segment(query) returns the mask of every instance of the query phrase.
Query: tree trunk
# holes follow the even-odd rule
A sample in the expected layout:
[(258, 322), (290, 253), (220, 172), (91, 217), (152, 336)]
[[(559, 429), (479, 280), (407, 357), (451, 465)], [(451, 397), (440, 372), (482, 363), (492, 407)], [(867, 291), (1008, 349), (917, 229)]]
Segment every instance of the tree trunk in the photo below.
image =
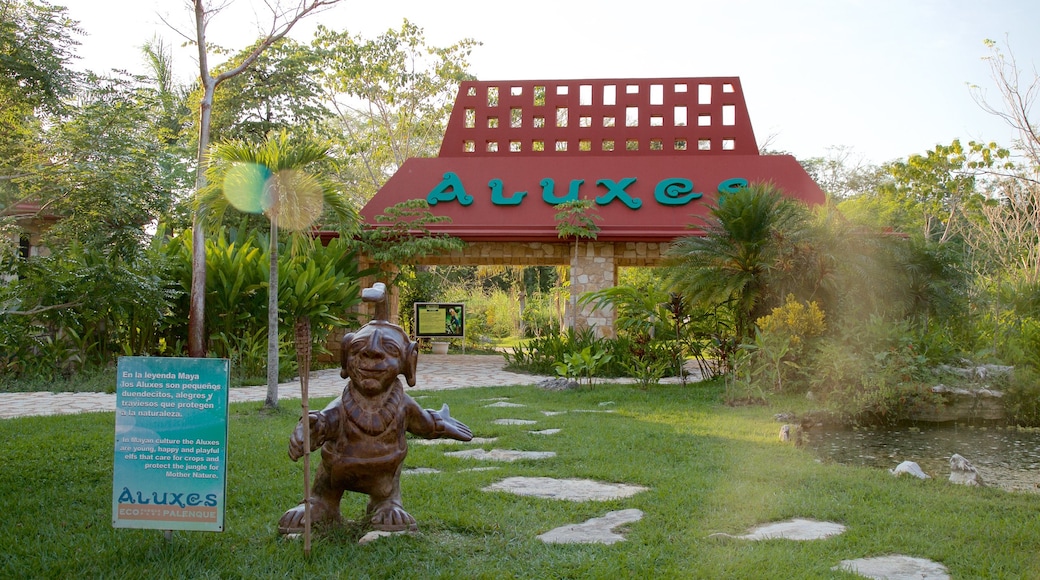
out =
[(278, 295), (278, 228), (277, 203), (274, 203), (275, 210), (270, 214), (269, 269), (268, 331), (267, 374), (267, 393), (264, 406), (269, 409), (278, 407), (279, 351)]
[[(193, 213), (192, 250), (192, 274), (190, 292), (188, 351), (191, 357), (205, 357), (207, 352), (205, 336), (205, 307), (206, 265), (205, 234), (203, 221), (198, 211)], [(206, 84), (203, 98), (200, 104), (200, 127), (196, 189), (196, 194), (206, 187), (207, 183), (205, 173), (208, 162), (208, 148), (213, 97), (215, 87), (210, 79)]]

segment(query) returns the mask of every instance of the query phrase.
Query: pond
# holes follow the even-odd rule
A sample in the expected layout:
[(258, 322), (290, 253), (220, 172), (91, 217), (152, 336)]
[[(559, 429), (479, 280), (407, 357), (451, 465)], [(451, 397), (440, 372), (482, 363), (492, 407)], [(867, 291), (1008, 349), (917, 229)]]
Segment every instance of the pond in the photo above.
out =
[(1013, 490), (1040, 493), (1040, 429), (1027, 429), (954, 425), (922, 425), (912, 426), (859, 428), (855, 429), (811, 429), (804, 443), (822, 459), (843, 464), (891, 469), (904, 461), (915, 461), (931, 478), (948, 479), (950, 474), (949, 459), (952, 454), (959, 454), (969, 460), (978, 470), (983, 482), (987, 485)]

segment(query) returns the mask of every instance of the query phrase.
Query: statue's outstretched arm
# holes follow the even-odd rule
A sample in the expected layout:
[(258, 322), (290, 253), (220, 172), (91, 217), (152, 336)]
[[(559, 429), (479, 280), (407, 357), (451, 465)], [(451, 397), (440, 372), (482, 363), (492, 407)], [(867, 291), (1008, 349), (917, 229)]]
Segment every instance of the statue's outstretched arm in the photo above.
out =
[(416, 435), (429, 439), (446, 437), (462, 441), (470, 441), (473, 436), (470, 428), (463, 423), (451, 417), (448, 404), (444, 404), (439, 411), (418, 408), (418, 404), (410, 401), (408, 431)]

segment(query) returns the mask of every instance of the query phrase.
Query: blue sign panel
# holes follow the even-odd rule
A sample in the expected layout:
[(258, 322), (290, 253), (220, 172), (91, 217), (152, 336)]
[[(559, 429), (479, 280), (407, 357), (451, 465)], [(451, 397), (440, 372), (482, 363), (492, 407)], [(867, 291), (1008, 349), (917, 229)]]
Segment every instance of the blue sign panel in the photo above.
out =
[(121, 357), (118, 362), (112, 504), (113, 527), (172, 530), (223, 531), (225, 507), (228, 417), (228, 359), (145, 357)]

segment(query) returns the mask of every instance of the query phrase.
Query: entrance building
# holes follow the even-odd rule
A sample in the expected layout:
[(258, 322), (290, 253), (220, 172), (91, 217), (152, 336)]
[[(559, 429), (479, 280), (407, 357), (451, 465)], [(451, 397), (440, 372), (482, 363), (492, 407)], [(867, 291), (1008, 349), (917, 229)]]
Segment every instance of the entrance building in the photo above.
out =
[[(456, 236), (468, 243), (462, 251), (420, 258), (421, 265), (570, 265), (572, 304), (582, 293), (614, 286), (618, 267), (658, 265), (667, 245), (676, 237), (699, 234), (698, 226), (719, 198), (751, 183), (771, 182), (788, 196), (812, 204), (824, 203), (824, 193), (791, 155), (760, 155), (738, 77), (690, 78), (492, 81), (462, 82), (437, 158), (409, 158), (360, 212), (369, 227), (379, 227), (374, 217), (399, 202), (425, 198), (435, 215), (450, 217), (451, 221), (429, 226), (432, 231)], [(560, 239), (555, 218), (559, 204), (578, 199), (591, 201), (599, 229), (594, 239), (577, 239)], [(614, 311), (586, 307), (577, 313), (578, 326), (594, 327), (599, 336), (614, 336)]]

